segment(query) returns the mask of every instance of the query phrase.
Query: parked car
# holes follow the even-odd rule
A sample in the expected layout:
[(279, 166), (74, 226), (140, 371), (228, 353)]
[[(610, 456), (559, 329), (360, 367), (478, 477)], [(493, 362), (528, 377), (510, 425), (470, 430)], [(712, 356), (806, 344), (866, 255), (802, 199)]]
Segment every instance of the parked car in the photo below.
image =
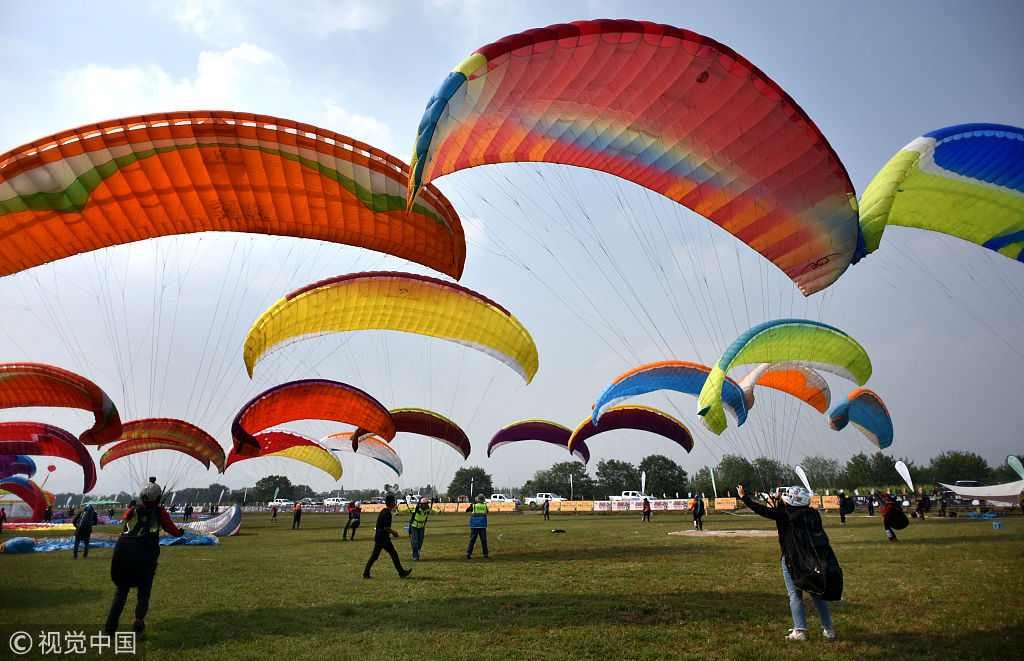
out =
[(334, 508), (340, 508), (338, 509), (346, 508), (349, 504), (351, 500), (341, 497), (330, 497), (324, 499), (323, 503), (325, 507)]
[(277, 507), (279, 511), (284, 511), (292, 509), (294, 506), (294, 502), (288, 499), (279, 499), (272, 500), (268, 505), (268, 511), (273, 507)]
[(539, 506), (543, 504), (545, 500), (558, 501), (566, 500), (558, 494), (543, 492), (539, 492), (535, 497), (529, 497), (525, 498), (524, 503), (527, 505), (535, 505)]
[(618, 496), (609, 496), (608, 500), (613, 501), (641, 501), (646, 498), (650, 501), (657, 499), (654, 496), (635, 491), (624, 491)]
[(309, 508), (321, 506), (322, 502), (309, 498), (304, 498), (300, 500), (300, 505), (304, 508)]

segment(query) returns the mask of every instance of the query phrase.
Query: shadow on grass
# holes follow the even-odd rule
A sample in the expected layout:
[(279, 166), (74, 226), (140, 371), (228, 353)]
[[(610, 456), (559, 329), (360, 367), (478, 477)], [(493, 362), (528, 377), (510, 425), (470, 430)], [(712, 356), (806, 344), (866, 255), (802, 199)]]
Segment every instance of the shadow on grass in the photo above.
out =
[[(474, 598), (448, 597), (402, 600), (399, 625), (390, 614), (381, 613), (372, 596), (359, 595), (363, 602), (347, 599), (316, 605), (244, 605), (228, 610), (198, 613), (193, 617), (161, 617), (160, 629), (166, 636), (150, 637), (149, 649), (200, 650), (223, 643), (225, 639), (250, 640), (265, 637), (324, 636), (374, 634), (390, 636), (400, 632), (419, 632), (433, 636), (470, 631), (499, 635), (506, 633), (512, 620), (516, 627), (546, 630), (585, 622), (589, 625), (620, 627), (624, 625), (650, 626), (694, 621), (709, 618), (732, 618), (754, 606), (788, 614), (788, 599), (781, 587), (778, 592), (743, 592), (727, 593), (706, 591), (628, 594), (564, 592), (525, 595), (507, 592)], [(381, 588), (392, 592), (398, 589), (397, 580), (383, 579)], [(403, 617), (409, 613), (434, 613), (437, 617)], [(409, 582), (425, 582), (426, 578)]]
[(91, 606), (97, 600), (112, 598), (114, 591), (112, 583), (109, 591), (96, 589), (69, 587), (66, 582), (59, 585), (36, 585), (30, 590), (18, 591), (16, 600), (9, 594), (3, 599), (5, 608), (0, 608), (0, 613), (9, 605), (13, 611), (39, 607), (46, 608), (58, 603), (65, 605), (87, 604)]
[(1024, 540), (1024, 535), (1020, 534), (1006, 534), (998, 530), (993, 530), (991, 535), (952, 536), (919, 538), (908, 536), (901, 537), (899, 543), (905, 546), (911, 546), (917, 544), (930, 544), (945, 546), (964, 543), (978, 543), (976, 542), (989, 543), (995, 542), (1002, 543), (1018, 543)]
[(980, 631), (954, 627), (943, 631), (938, 630), (926, 633), (916, 632), (905, 632), (881, 634), (861, 634), (855, 637), (856, 642), (887, 650), (886, 658), (895, 658), (905, 655), (930, 658), (940, 656), (953, 659), (1002, 659), (1019, 658), (1019, 642), (1024, 632), (1024, 625), (1018, 623), (1000, 628)]

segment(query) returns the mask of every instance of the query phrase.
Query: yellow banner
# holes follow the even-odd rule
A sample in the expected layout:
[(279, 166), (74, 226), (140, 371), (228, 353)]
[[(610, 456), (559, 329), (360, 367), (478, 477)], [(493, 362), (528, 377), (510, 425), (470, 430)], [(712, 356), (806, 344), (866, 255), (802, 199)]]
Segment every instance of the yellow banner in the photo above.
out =
[(827, 510), (838, 509), (839, 507), (839, 500), (838, 496), (822, 496), (822, 507)]
[(737, 508), (737, 499), (733, 498), (715, 498), (712, 502), (712, 508), (718, 510), (732, 510)]

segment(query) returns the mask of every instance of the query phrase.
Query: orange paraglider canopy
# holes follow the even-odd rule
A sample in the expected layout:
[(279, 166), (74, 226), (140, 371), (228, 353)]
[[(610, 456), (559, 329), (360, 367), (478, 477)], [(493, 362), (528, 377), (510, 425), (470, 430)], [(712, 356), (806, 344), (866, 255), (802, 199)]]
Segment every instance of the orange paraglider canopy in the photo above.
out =
[(313, 126), (269, 116), (222, 111), (191, 111), (145, 115), (105, 121), (39, 139), (0, 156), (0, 277), (75, 254), (155, 237), (207, 231), (231, 231), (309, 238), (357, 246), (396, 255), (459, 279), (465, 260), (465, 237), (457, 214), (441, 193), (433, 188), (406, 211), (407, 166), (398, 159), (365, 143)]

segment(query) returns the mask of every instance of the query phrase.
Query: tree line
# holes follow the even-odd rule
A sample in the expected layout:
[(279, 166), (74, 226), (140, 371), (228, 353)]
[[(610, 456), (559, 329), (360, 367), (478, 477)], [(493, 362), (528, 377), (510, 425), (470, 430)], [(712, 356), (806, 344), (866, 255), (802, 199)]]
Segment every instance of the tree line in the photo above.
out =
[[(712, 486), (712, 467), (704, 466), (691, 476), (678, 464), (664, 455), (649, 455), (636, 464), (616, 459), (599, 460), (592, 476), (581, 462), (573, 460), (557, 463), (546, 469), (539, 470), (511, 495), (531, 495), (548, 492), (583, 500), (601, 500), (628, 490), (641, 491), (641, 475), (646, 474), (646, 493), (660, 497), (684, 497), (695, 493), (734, 495), (735, 485), (742, 484), (750, 490), (768, 491), (777, 486), (800, 483), (792, 468), (766, 456), (752, 459), (726, 453), (713, 469), (715, 490)], [(231, 490), (218, 482), (204, 488), (179, 489), (174, 495), (174, 504), (229, 502), (263, 503), (276, 497), (297, 500), (305, 497), (320, 499), (334, 495), (362, 501), (390, 493), (400, 497), (406, 492), (454, 500), (479, 494), (489, 495), (494, 489), (492, 477), (481, 467), (464, 467), (457, 470), (446, 492), (438, 492), (432, 484), (401, 490), (398, 483), (384, 485), (382, 489), (316, 491), (307, 485), (293, 484), (286, 476), (272, 475), (259, 479), (254, 486)], [(903, 481), (894, 468), (896, 458), (879, 451), (872, 454), (858, 453), (841, 465), (837, 459), (817, 456), (806, 457), (799, 462), (815, 490), (864, 490), (902, 485)], [(971, 452), (945, 451), (920, 465), (904, 457), (915, 485), (932, 487), (940, 482), (952, 484), (959, 480), (975, 480), (989, 485), (1019, 480), (1020, 476), (1006, 462), (993, 469), (983, 457)], [(116, 494), (85, 496), (86, 500), (115, 500), (126, 503), (136, 496), (122, 491)], [(83, 501), (82, 494), (61, 493), (56, 495), (55, 506), (61, 508), (70, 497), (73, 506)]]

